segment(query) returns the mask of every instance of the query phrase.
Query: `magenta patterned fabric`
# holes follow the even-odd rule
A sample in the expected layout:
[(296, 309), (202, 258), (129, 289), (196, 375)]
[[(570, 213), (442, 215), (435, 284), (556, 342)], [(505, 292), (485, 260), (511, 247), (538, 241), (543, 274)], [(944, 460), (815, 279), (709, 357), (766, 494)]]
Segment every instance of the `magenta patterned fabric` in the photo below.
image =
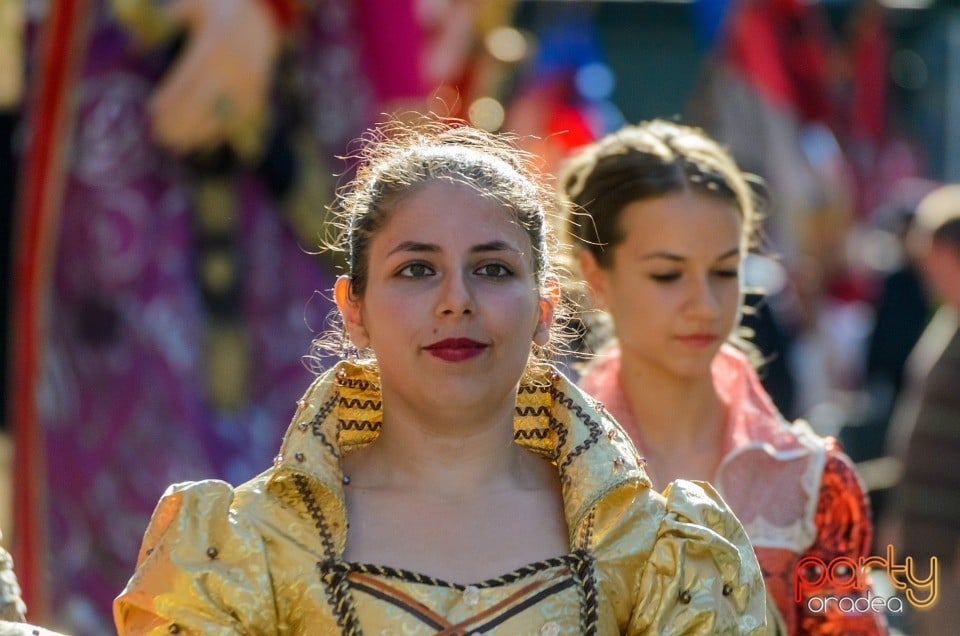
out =
[[(78, 635), (111, 633), (110, 606), (134, 569), (138, 546), (156, 501), (170, 482), (216, 477), (240, 484), (269, 462), (302, 388), (312, 377), (302, 358), (332, 307), (329, 296), (334, 270), (304, 250), (317, 248), (296, 237), (263, 179), (252, 171), (236, 177), (235, 239), (244, 274), (238, 319), (249, 341), (251, 361), (245, 402), (235, 412), (217, 412), (204, 393), (202, 335), (208, 318), (196, 280), (190, 165), (158, 148), (150, 139), (145, 104), (169, 60), (169, 53), (142, 50), (114, 19), (105, 0), (98, 7), (82, 62), (73, 132), (64, 203), (60, 217), (38, 401), (46, 448), (47, 482), (46, 502), (50, 603), (56, 613), (48, 624)], [(327, 179), (343, 165), (332, 161), (378, 112), (370, 85), (359, 70), (362, 50), (348, 0), (319, 0), (310, 6), (295, 35), (299, 109), (311, 140), (330, 163)], [(289, 114), (278, 108), (280, 121)]]

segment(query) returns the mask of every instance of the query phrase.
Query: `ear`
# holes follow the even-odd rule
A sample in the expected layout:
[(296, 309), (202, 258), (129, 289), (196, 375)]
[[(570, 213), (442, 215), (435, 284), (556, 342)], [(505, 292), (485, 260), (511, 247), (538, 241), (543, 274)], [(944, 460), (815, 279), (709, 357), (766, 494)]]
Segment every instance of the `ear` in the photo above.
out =
[(578, 260), (581, 273), (593, 297), (592, 299), (596, 308), (603, 310), (606, 306), (607, 276), (605, 271), (601, 268), (594, 255), (589, 250), (583, 249), (578, 253)]
[(538, 315), (537, 324), (533, 336), (534, 343), (540, 346), (544, 346), (548, 344), (550, 340), (550, 333), (553, 322), (555, 309), (560, 299), (560, 287), (559, 280), (555, 278), (550, 278), (545, 285), (545, 291), (538, 302)]
[(352, 279), (345, 274), (337, 278), (334, 288), (334, 295), (336, 303), (342, 318), (345, 329), (353, 345), (359, 349), (363, 349), (369, 346), (370, 342), (369, 335), (363, 323), (360, 300), (354, 296), (352, 288)]

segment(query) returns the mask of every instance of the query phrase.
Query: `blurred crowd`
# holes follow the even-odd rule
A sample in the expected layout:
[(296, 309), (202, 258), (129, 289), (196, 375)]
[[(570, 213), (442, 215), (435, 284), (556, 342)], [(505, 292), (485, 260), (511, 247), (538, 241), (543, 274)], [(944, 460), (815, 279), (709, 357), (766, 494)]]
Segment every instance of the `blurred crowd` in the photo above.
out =
[[(957, 561), (957, 535), (907, 534), (904, 518), (938, 519), (960, 529), (957, 477), (945, 468), (960, 449), (960, 417), (955, 398), (960, 276), (916, 240), (917, 207), (960, 208), (957, 191), (933, 203), (925, 197), (946, 181), (960, 181), (960, 138), (949, 122), (960, 119), (960, 100), (936, 70), (960, 64), (955, 44), (960, 13), (935, 5), (889, 7), (872, 0), (812, 4), (796, 0), (702, 0), (686, 5), (496, 0), (67, 0), (0, 0), (0, 197), (7, 249), (0, 277), (6, 288), (4, 424), (14, 446), (12, 527), (3, 527), (32, 620), (76, 635), (109, 633), (111, 603), (133, 570), (139, 543), (154, 504), (168, 483), (215, 476), (237, 484), (268, 465), (302, 386), (331, 360), (309, 350), (333, 306), (329, 291), (341, 264), (324, 252), (326, 209), (351, 166), (352, 142), (375, 121), (426, 112), (463, 119), (480, 128), (517, 134), (550, 175), (573, 150), (641, 117), (663, 117), (702, 127), (728, 147), (743, 168), (761, 177), (765, 241), (744, 265), (751, 309), (742, 317), (764, 357), (760, 378), (787, 419), (805, 418), (819, 434), (836, 436), (869, 490), (878, 529), (874, 548), (905, 544), (917, 559), (934, 544), (943, 563)], [(916, 444), (934, 373), (938, 379), (942, 408)], [(942, 582), (942, 601), (960, 612), (959, 586)], [(654, 34), (665, 23), (683, 38), (665, 42)], [(654, 97), (631, 101), (629, 84)]]

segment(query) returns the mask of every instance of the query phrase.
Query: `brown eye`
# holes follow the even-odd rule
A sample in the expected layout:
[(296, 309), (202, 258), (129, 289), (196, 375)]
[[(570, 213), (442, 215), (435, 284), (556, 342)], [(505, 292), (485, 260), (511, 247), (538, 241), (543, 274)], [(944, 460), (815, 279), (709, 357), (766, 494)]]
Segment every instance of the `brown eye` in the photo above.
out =
[(512, 271), (502, 264), (498, 263), (490, 263), (482, 266), (476, 270), (476, 273), (482, 276), (494, 278), (503, 278), (512, 275)]
[(434, 270), (427, 264), (418, 262), (409, 264), (400, 269), (398, 273), (398, 276), (406, 278), (421, 278), (431, 276), (435, 274)]

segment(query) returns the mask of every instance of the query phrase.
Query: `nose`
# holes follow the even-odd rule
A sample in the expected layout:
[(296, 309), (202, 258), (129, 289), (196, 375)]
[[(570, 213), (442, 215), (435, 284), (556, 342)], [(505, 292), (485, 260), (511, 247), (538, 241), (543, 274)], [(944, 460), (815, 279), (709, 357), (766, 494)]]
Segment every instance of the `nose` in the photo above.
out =
[(475, 309), (474, 294), (466, 274), (451, 274), (444, 277), (439, 287), (439, 296), (437, 300), (436, 312), (440, 316), (465, 315), (473, 313)]
[(711, 282), (708, 277), (703, 276), (696, 277), (695, 281), (691, 286), (690, 294), (688, 298), (687, 308), (690, 316), (700, 320), (713, 320), (719, 316), (720, 308), (720, 301), (718, 295), (718, 291)]

